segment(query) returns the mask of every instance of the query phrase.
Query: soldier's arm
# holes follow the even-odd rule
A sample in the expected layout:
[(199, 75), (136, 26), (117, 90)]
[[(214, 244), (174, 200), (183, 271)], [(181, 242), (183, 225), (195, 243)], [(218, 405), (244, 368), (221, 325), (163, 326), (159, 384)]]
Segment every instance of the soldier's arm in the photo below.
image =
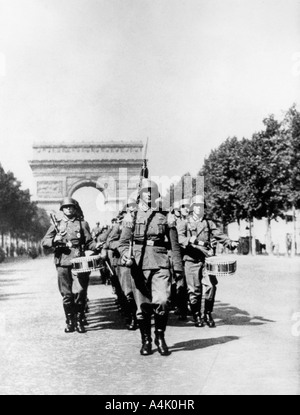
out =
[(230, 238), (219, 230), (216, 225), (213, 221), (209, 221), (209, 225), (211, 233), (213, 238), (222, 244), (226, 247), (231, 247), (232, 242)]
[(121, 235), (119, 242), (119, 247), (118, 249), (122, 257), (128, 251), (132, 234), (132, 228), (128, 225), (123, 227)]
[(51, 225), (47, 232), (42, 241), (42, 247), (46, 249), (49, 249), (55, 246), (54, 239), (57, 233), (56, 232), (54, 225)]
[(176, 226), (168, 228), (168, 238), (171, 245), (171, 255), (173, 266), (174, 271), (177, 272), (182, 273), (183, 271), (183, 265), (181, 251), (181, 247), (178, 238), (178, 234)]
[(177, 226), (178, 238), (179, 244), (184, 248), (185, 248), (189, 245), (190, 241), (190, 237), (188, 235), (187, 237), (188, 225), (185, 221), (181, 221)]
[(82, 221), (82, 228), (84, 236), (85, 245), (85, 249), (90, 250), (95, 250), (97, 245), (95, 241), (94, 241), (90, 232), (90, 228), (88, 223), (84, 221), (83, 223)]
[(114, 226), (111, 232), (108, 237), (106, 244), (108, 248), (113, 250), (116, 249), (119, 245), (120, 233), (119, 229), (119, 225), (115, 225), (117, 226)]

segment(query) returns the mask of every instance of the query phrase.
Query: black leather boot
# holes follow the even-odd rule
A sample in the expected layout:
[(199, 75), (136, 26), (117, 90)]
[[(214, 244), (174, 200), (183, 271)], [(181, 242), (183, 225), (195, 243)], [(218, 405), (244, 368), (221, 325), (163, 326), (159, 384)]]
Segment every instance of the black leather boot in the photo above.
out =
[(129, 321), (128, 319), (127, 329), (131, 331), (134, 331), (138, 329), (138, 325), (137, 320), (135, 314), (131, 315), (131, 317)]
[(152, 354), (152, 348), (151, 327), (151, 319), (144, 319), (138, 321), (139, 326), (141, 334), (142, 343), (142, 347), (139, 353), (143, 356), (147, 356)]
[(155, 343), (158, 349), (158, 352), (163, 356), (168, 356), (170, 353), (169, 349), (165, 341), (165, 333), (168, 317), (167, 315), (162, 316), (160, 315), (155, 315)]
[(77, 313), (76, 320), (76, 330), (77, 332), (83, 334), (81, 333), (86, 333), (86, 330), (84, 324), (84, 314), (82, 313)]
[(129, 298), (131, 299), (126, 299), (127, 303), (127, 317), (127, 329), (133, 331), (137, 330), (138, 329), (138, 325), (136, 315), (136, 305), (134, 299)]
[(205, 324), (203, 319), (201, 316), (199, 303), (194, 303), (196, 304), (191, 304), (191, 309), (193, 317), (195, 323), (195, 327), (204, 327)]
[(72, 303), (70, 304), (63, 304), (63, 306), (66, 318), (66, 322), (65, 333), (73, 333), (75, 330), (75, 318), (74, 307)]
[(211, 312), (207, 312), (206, 314), (205, 312), (204, 321), (206, 325), (207, 323), (207, 326), (211, 328), (215, 328), (216, 326), (215, 322), (211, 314)]
[(66, 317), (66, 322), (65, 333), (73, 333), (75, 331), (75, 327), (74, 316), (73, 314), (67, 314)]
[(212, 328), (216, 327), (216, 325), (214, 320), (212, 316), (212, 314), (214, 302), (210, 300), (205, 300), (205, 301), (204, 320), (208, 327)]

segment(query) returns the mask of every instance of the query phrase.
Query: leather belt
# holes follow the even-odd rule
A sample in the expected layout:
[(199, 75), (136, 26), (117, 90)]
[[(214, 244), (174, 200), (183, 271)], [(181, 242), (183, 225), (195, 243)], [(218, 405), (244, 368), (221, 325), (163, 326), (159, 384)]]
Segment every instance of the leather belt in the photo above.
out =
[[(160, 241), (156, 241), (148, 240), (146, 242), (146, 246), (151, 246), (162, 247), (166, 248), (166, 243)], [(144, 245), (144, 241), (135, 241), (135, 244), (138, 245)]]

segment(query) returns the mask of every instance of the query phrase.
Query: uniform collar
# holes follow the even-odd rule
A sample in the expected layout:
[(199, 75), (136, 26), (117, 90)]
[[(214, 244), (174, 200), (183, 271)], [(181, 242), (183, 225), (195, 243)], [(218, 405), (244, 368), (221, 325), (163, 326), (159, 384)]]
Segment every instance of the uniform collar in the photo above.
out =
[(195, 222), (203, 222), (205, 218), (204, 216), (200, 218), (197, 217), (192, 213), (190, 217), (190, 219), (191, 219)]
[(142, 201), (140, 201), (139, 205), (139, 209), (146, 213), (147, 212), (151, 211), (153, 209), (147, 205), (147, 204)]
[(74, 217), (70, 219), (66, 216), (64, 214), (63, 219), (65, 222), (74, 222), (76, 219), (75, 215)]

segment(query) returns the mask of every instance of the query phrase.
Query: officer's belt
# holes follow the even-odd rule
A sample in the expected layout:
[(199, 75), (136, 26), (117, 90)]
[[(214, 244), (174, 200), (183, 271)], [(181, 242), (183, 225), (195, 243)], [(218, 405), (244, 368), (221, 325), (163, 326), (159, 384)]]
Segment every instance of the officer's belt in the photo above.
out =
[(148, 240), (146, 241), (134, 241), (135, 245), (143, 245), (150, 246), (161, 247), (166, 248), (167, 247), (165, 242), (157, 241)]

